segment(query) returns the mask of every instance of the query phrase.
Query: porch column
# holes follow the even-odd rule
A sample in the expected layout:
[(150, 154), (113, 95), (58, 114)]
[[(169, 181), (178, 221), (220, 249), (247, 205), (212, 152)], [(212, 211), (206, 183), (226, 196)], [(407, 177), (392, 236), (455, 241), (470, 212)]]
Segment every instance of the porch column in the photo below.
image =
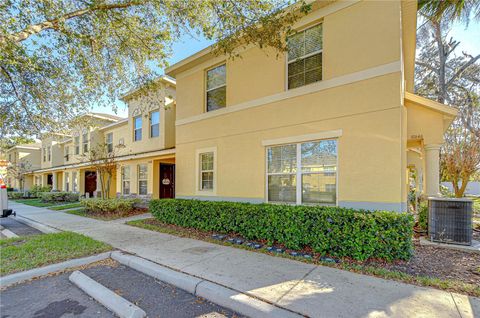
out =
[(440, 162), (439, 164), (440, 156), (440, 152), (441, 144), (428, 144), (424, 146), (425, 150), (425, 164), (426, 172), (425, 170), (426, 184), (426, 196), (440, 196), (440, 187), (439, 189), (440, 179), (439, 177), (440, 173)]
[(52, 175), (52, 191), (57, 191), (58, 189), (57, 182), (58, 174), (57, 172), (53, 172)]

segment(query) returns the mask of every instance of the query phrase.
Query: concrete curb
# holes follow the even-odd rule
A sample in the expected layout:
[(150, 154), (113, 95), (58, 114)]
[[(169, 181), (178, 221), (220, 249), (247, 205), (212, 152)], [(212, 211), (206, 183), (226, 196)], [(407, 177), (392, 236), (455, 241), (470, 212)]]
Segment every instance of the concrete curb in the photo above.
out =
[(17, 221), (27, 225), (40, 231), (44, 233), (57, 233), (62, 232), (59, 230), (54, 228), (36, 221), (30, 219), (22, 216), (21, 216), (17, 215), (14, 219)]
[(0, 231), (2, 232), (1, 233), (7, 237), (8, 238), (14, 238), (19, 237), (19, 236), (8, 229), (4, 229)]
[(81, 266), (106, 259), (110, 257), (111, 251), (87, 257), (69, 260), (64, 262), (50, 265), (21, 272), (16, 273), (2, 277), (0, 277), (0, 287), (2, 288), (18, 283), (37, 277), (49, 274), (55, 272), (63, 270), (69, 268)]
[(79, 271), (75, 271), (69, 276), (69, 280), (86, 293), (121, 318), (142, 318), (146, 316), (146, 314), (143, 310), (99, 283)]
[(126, 254), (116, 251), (111, 253), (111, 258), (121, 263), (145, 274), (172, 285), (198, 296), (235, 311), (240, 314), (252, 317), (267, 318), (275, 317), (286, 318), (295, 318), (304, 317), (303, 315), (284, 309), (245, 294), (212, 282), (201, 279), (163, 266), (133, 255)]

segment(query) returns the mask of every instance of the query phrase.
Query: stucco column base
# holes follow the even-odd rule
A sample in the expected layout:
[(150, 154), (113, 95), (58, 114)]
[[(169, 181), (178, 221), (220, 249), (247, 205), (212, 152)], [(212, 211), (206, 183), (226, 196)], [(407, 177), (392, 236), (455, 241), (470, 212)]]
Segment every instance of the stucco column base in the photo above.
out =
[(427, 196), (434, 196), (436, 197), (441, 196), (440, 191), (440, 152), (441, 144), (428, 144), (424, 146), (425, 152), (425, 163), (426, 169), (425, 173), (426, 181), (426, 188), (425, 186)]

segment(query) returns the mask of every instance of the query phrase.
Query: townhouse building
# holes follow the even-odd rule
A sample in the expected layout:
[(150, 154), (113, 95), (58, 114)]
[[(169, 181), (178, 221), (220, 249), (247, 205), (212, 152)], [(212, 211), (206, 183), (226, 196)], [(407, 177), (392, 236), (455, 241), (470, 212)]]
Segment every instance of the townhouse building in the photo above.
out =
[[(8, 162), (7, 165), (13, 166), (16, 171), (31, 172), (40, 168), (41, 166), (41, 143), (33, 143), (29, 144), (17, 145), (5, 151), (5, 158)], [(31, 174), (27, 174), (24, 179), (24, 183), (22, 186), (17, 173), (13, 174), (7, 170), (6, 177), (4, 181), (10, 187), (18, 189), (24, 188), (29, 189), (33, 184), (33, 178)]]
[(128, 118), (116, 118), (101, 114), (85, 115), (96, 118), (95, 125), (73, 129), (71, 136), (42, 140), (41, 150), (47, 149), (47, 161), (33, 175), (35, 184), (52, 184), (54, 190), (73, 191), (92, 197), (99, 188), (99, 179), (91, 165), (80, 157), (91, 147), (103, 142), (113, 149), (120, 145), (116, 158), (118, 167), (111, 190), (111, 195), (232, 201), (335, 205), (354, 208), (405, 211), (407, 207), (408, 171), (415, 171), (419, 188), (427, 195), (439, 195), (439, 152), (444, 132), (456, 116), (456, 109), (415, 95), (414, 88), (417, 2), (413, 0), (371, 1), (352, 0), (348, 1), (312, 1), (312, 11), (292, 25), (297, 33), (287, 38), (288, 52), (280, 52), (251, 45), (237, 49), (240, 59), (216, 54), (209, 47), (167, 68), (165, 76), (158, 79), (155, 85), (131, 91), (121, 97), (128, 105)]

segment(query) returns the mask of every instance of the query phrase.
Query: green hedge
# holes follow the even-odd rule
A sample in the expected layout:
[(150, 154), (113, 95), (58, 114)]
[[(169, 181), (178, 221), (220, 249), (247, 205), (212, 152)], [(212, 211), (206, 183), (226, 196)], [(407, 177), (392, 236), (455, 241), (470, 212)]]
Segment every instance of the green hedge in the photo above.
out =
[(172, 199), (167, 200), (150, 200), (150, 212), (161, 222), (208, 231), (213, 231), (223, 233), (236, 233), (250, 240), (266, 239), (271, 243), (280, 243), (291, 249), (298, 249), (309, 246), (316, 252), (338, 257), (349, 257), (359, 260), (365, 260), (369, 258), (380, 258), (388, 260), (401, 259), (409, 259), (412, 253), (413, 218), (410, 214), (384, 211), (374, 212), (349, 209), (336, 207), (314, 206), (300, 206), (265, 204), (258, 204)]
[(86, 199), (79, 202), (84, 206), (87, 213), (105, 214), (120, 213), (127, 213), (133, 211), (136, 207), (136, 205), (141, 201), (138, 199), (131, 199), (117, 198), (107, 199), (94, 198), (90, 199)]
[(7, 195), (8, 199), (16, 200), (17, 199), (22, 199), (24, 194), (23, 192), (7, 192)]
[(43, 193), (39, 193), (40, 197), (43, 202), (75, 202), (79, 200), (79, 195), (78, 193), (66, 192), (45, 192)]

